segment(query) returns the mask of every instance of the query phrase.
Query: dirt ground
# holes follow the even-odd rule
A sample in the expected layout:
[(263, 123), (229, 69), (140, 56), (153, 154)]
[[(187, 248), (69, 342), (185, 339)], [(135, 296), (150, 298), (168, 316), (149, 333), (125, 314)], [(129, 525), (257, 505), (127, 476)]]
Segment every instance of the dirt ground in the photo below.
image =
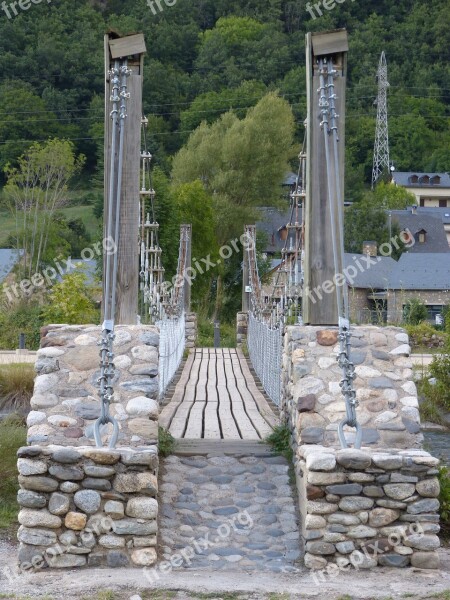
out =
[(166, 575), (161, 574), (159, 580), (155, 581), (142, 569), (47, 570), (40, 572), (14, 575), (17, 547), (11, 535), (0, 539), (0, 598), (19, 600), (34, 599), (53, 600), (137, 600), (136, 594), (144, 600), (314, 600), (318, 599), (335, 600), (392, 600), (402, 598), (413, 600), (450, 600), (450, 548), (441, 549), (441, 571), (424, 571), (412, 568), (395, 570), (383, 568), (370, 571), (358, 570), (338, 574), (336, 578), (316, 583), (307, 569), (301, 569), (296, 573), (287, 574), (267, 573), (248, 573), (236, 571), (220, 572), (209, 570), (178, 570)]

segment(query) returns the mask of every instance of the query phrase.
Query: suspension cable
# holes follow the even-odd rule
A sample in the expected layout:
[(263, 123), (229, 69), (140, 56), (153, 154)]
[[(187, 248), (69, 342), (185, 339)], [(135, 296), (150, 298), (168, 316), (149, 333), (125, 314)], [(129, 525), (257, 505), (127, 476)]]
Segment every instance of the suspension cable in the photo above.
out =
[[(335, 101), (337, 97), (335, 93), (334, 79), (337, 75), (332, 59), (319, 59), (318, 63), (319, 73), (319, 106), (322, 117), (321, 126), (323, 130), (329, 207), (330, 211), (331, 231), (335, 277), (335, 284), (338, 315), (339, 335), (339, 352), (337, 360), (342, 372), (343, 378), (340, 383), (346, 406), (346, 416), (338, 425), (338, 435), (340, 443), (343, 448), (348, 447), (344, 432), (344, 427), (349, 426), (356, 429), (354, 448), (360, 448), (362, 441), (362, 428), (357, 419), (356, 410), (358, 403), (353, 383), (356, 376), (354, 366), (350, 359), (351, 351), (351, 338), (349, 314), (348, 289), (347, 282), (343, 280), (343, 266), (340, 259), (344, 257), (343, 234), (343, 204), (341, 195), (338, 144), (339, 139), (337, 122), (338, 118)], [(330, 149), (330, 133), (333, 141)], [(334, 226), (338, 224), (338, 233)], [(338, 284), (338, 276), (341, 284)]]
[[(112, 104), (111, 117), (111, 123), (110, 176), (109, 181), (106, 235), (108, 240), (113, 240), (116, 250), (112, 259), (110, 251), (106, 255), (105, 267), (104, 318), (100, 345), (100, 375), (97, 381), (99, 385), (99, 393), (101, 401), (101, 413), (94, 425), (94, 437), (97, 447), (103, 447), (100, 427), (109, 423), (114, 427), (109, 443), (109, 448), (115, 448), (119, 434), (119, 426), (117, 420), (112, 417), (109, 411), (109, 407), (114, 395), (113, 381), (115, 377), (114, 354), (113, 344), (114, 340), (116, 298), (117, 289), (118, 253), (120, 226), (120, 211), (121, 203), (125, 124), (127, 116), (127, 99), (131, 96), (127, 91), (127, 79), (131, 72), (128, 68), (126, 60), (120, 61), (116, 60), (113, 68), (109, 71), (111, 82), (111, 93), (110, 100)], [(118, 154), (116, 167), (116, 149)]]

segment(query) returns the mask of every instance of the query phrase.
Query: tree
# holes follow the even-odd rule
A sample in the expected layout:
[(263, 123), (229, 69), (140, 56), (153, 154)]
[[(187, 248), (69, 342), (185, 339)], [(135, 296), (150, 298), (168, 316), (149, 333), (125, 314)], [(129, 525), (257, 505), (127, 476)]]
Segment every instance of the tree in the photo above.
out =
[[(201, 180), (205, 190), (213, 197), (217, 243), (221, 246), (241, 235), (245, 224), (255, 220), (258, 206), (275, 205), (280, 201), (280, 185), (284, 175), (289, 169), (289, 159), (294, 155), (293, 146), (294, 119), (289, 104), (274, 93), (269, 93), (247, 112), (246, 117), (241, 120), (231, 112), (226, 113), (212, 125), (202, 124), (190, 137), (186, 145), (174, 158), (172, 176), (176, 185)], [(223, 299), (222, 278), (220, 274), (217, 279), (215, 317), (219, 313)]]
[(99, 314), (86, 283), (87, 278), (84, 272), (75, 272), (66, 275), (61, 282), (54, 285), (50, 293), (50, 302), (44, 306), (42, 313), (45, 323), (82, 324), (97, 323), (99, 319)]
[(398, 259), (404, 249), (404, 245), (399, 237), (400, 231), (398, 224), (394, 223), (389, 227), (386, 211), (381, 207), (366, 200), (355, 203), (345, 210), (344, 219), (344, 243), (346, 252), (355, 253), (362, 253), (363, 245), (363, 241), (376, 241), (379, 248), (382, 244), (389, 243), (391, 239), (395, 239), (398, 244), (390, 244), (392, 258)]
[[(196, 311), (206, 316), (208, 308), (212, 283), (215, 277), (221, 271), (217, 264), (219, 260), (219, 250), (215, 234), (215, 224), (212, 198), (205, 190), (200, 181), (183, 184), (174, 190), (174, 195), (179, 217), (182, 223), (192, 224), (192, 264), (197, 274), (193, 281), (192, 298)], [(214, 263), (215, 267), (210, 267), (210, 263)]]
[(216, 220), (216, 233), (219, 244), (224, 244), (233, 237), (241, 235), (244, 224), (255, 217), (255, 207), (266, 205), (277, 205), (280, 197), (280, 185), (285, 174), (290, 169), (289, 161), (294, 155), (293, 141), (294, 119), (289, 104), (274, 93), (269, 93), (247, 112), (246, 118), (240, 120), (231, 111), (225, 114), (210, 126), (204, 123), (191, 135), (185, 147), (174, 157), (172, 175), (175, 185), (201, 180), (206, 191), (213, 195)]
[(374, 190), (366, 195), (366, 199), (370, 204), (374, 206), (392, 210), (399, 209), (401, 210), (416, 204), (416, 197), (411, 193), (407, 191), (404, 187), (395, 185), (390, 183), (380, 182), (374, 189)]
[(25, 276), (29, 277), (38, 270), (47, 251), (54, 218), (55, 211), (67, 203), (68, 182), (82, 167), (84, 160), (83, 156), (75, 157), (73, 143), (64, 140), (52, 139), (42, 144), (36, 143), (32, 145), (26, 153), (19, 158), (18, 167), (7, 166), (6, 171), (8, 180), (5, 190), (10, 209), (16, 220), (16, 237), (17, 249), (24, 250), (23, 269)]

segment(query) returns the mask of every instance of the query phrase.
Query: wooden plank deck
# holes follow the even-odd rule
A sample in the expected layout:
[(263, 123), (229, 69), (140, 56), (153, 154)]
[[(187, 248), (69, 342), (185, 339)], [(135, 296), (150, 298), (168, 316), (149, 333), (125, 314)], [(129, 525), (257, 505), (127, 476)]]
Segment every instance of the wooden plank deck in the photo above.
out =
[(176, 439), (197, 440), (208, 440), (213, 443), (217, 440), (248, 440), (257, 443), (271, 433), (278, 420), (270, 404), (257, 385), (244, 356), (240, 350), (226, 349), (200, 348), (191, 351), (185, 365), (172, 397), (169, 402), (163, 409), (160, 416), (160, 424), (169, 430)]

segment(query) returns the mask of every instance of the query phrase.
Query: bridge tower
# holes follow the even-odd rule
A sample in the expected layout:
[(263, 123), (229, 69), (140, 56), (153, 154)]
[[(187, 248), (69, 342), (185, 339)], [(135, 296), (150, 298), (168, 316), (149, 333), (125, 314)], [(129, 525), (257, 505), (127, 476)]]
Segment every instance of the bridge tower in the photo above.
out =
[[(336, 259), (338, 270), (342, 274), (343, 264), (343, 210), (344, 186), (345, 109), (345, 99), (347, 67), (348, 39), (346, 30), (338, 30), (325, 33), (307, 33), (306, 38), (307, 99), (308, 104), (307, 121), (307, 153), (306, 176), (304, 282), (302, 306), (303, 320), (306, 325), (338, 325), (336, 287), (332, 284), (335, 273), (335, 259), (331, 242), (333, 235), (336, 237), (338, 250)], [(333, 98), (335, 111), (339, 117), (339, 142), (337, 146), (338, 164), (330, 166), (330, 176), (333, 181), (339, 181), (338, 185), (329, 186), (324, 168), (327, 163), (323, 129), (322, 114), (318, 93), (320, 86), (320, 61), (331, 58), (335, 69)], [(330, 205), (338, 206), (338, 214), (335, 220), (330, 219)]]

